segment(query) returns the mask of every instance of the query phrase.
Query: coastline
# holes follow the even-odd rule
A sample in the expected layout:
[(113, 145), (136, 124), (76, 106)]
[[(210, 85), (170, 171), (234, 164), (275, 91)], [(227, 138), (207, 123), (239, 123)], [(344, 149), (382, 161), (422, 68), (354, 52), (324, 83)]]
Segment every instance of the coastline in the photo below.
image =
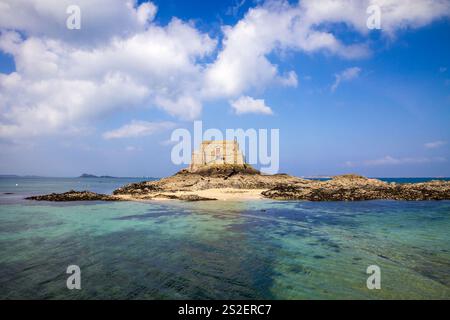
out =
[(450, 181), (436, 180), (426, 182), (410, 183), (403, 183), (387, 182), (354, 174), (335, 176), (328, 180), (311, 180), (283, 174), (271, 175), (265, 175), (246, 165), (222, 165), (218, 166), (209, 166), (201, 170), (194, 172), (182, 170), (172, 176), (154, 181), (147, 181), (127, 184), (113, 191), (111, 195), (107, 194), (101, 194), (88, 191), (77, 191), (73, 190), (63, 193), (54, 193), (46, 195), (28, 197), (29, 200), (63, 202), (68, 201), (138, 201), (161, 200), (203, 201), (241, 201), (266, 199), (277, 200), (320, 201), (353, 201), (376, 200), (398, 200), (413, 201), (436, 200), (450, 200)]

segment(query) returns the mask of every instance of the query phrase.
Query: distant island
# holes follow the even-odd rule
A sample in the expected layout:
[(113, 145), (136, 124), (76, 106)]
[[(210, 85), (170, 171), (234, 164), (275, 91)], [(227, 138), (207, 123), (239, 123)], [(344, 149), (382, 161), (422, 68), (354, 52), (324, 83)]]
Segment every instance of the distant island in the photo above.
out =
[(105, 175), (99, 176), (92, 174), (84, 173), (77, 178), (96, 178), (115, 179), (146, 179), (155, 180), (159, 178), (149, 177), (121, 177)]
[(117, 178), (119, 177), (107, 176), (108, 175), (99, 176), (91, 174), (83, 173), (83, 174), (78, 177), (81, 178)]
[(160, 178), (150, 177), (151, 176), (132, 177), (121, 177), (105, 175), (99, 176), (93, 174), (83, 173), (83, 174), (77, 177), (55, 177), (49, 176), (29, 175), (7, 174), (0, 174), (0, 178), (40, 178), (44, 179), (51, 178), (97, 178), (116, 179), (142, 179), (155, 180)]

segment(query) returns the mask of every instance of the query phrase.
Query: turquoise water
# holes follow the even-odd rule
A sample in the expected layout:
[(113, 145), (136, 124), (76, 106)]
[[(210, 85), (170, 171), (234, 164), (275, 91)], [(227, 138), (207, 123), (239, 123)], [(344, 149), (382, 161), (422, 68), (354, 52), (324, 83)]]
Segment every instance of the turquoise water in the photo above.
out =
[[(144, 203), (126, 202), (111, 203), (89, 202), (51, 204), (22, 200), (25, 195), (73, 189), (89, 189), (99, 192), (109, 192), (128, 181), (124, 179), (33, 179), (13, 178), (0, 180), (0, 298), (49, 299), (323, 299), (421, 299), (450, 298), (450, 201), (428, 202), (373, 201), (352, 203), (332, 202), (327, 203), (258, 201), (248, 202), (204, 202), (190, 203), (174, 201)], [(66, 267), (73, 264), (80, 266), (82, 290), (66, 289)], [(368, 290), (366, 268), (374, 264), (381, 268), (381, 290)]]

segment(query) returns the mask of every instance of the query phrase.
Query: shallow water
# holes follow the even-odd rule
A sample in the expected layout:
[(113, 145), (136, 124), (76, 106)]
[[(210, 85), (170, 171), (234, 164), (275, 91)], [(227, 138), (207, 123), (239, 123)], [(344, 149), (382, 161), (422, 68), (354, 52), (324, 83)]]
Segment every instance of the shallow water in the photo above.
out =
[[(450, 298), (450, 201), (425, 202), (374, 201), (349, 203), (341, 202), (284, 202), (264, 201), (242, 202), (204, 202), (190, 203), (174, 201), (143, 203), (128, 202), (108, 203), (40, 203), (23, 200), (24, 195), (56, 191), (63, 192), (81, 183), (80, 189), (85, 189), (83, 184), (91, 183), (90, 189), (99, 192), (108, 192), (127, 181), (79, 182), (75, 179), (60, 181), (50, 180), (45, 186), (20, 180), (17, 187), (13, 181), (2, 179), (0, 183), (0, 192), (14, 192), (0, 197), (0, 298), (93, 299), (335, 299), (416, 299)], [(66, 285), (66, 267), (73, 264), (80, 266), (82, 290), (67, 290)], [(374, 264), (381, 267), (381, 290), (368, 290), (366, 268)]]

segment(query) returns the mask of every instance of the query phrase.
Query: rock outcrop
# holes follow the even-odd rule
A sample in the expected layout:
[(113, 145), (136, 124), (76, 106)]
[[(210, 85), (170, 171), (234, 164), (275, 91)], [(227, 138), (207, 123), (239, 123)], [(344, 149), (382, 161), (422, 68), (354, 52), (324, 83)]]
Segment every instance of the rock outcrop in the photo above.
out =
[(45, 201), (59, 202), (80, 201), (122, 201), (125, 199), (109, 195), (100, 194), (88, 191), (78, 191), (73, 190), (63, 193), (54, 193), (46, 195), (35, 196), (27, 197), (26, 200)]
[(312, 180), (299, 182), (294, 184), (282, 184), (261, 193), (264, 197), (272, 199), (285, 200), (331, 201), (350, 201), (373, 200), (381, 199), (419, 201), (420, 200), (450, 200), (450, 181), (434, 181), (422, 183), (409, 183), (401, 184), (384, 182), (376, 179), (370, 179), (356, 175), (341, 175), (327, 181), (316, 181)]
[(211, 201), (216, 200), (218, 199), (212, 198), (204, 197), (193, 194), (194, 195), (184, 195), (164, 194), (158, 194), (153, 197), (153, 199), (164, 199), (179, 200), (191, 202), (200, 201)]
[[(338, 176), (326, 181), (304, 179), (283, 174), (271, 175), (264, 175), (247, 165), (221, 165), (219, 166), (210, 166), (195, 173), (183, 170), (172, 176), (155, 181), (148, 181), (129, 184), (114, 191), (112, 195), (99, 194), (87, 191), (71, 191), (64, 193), (30, 197), (26, 199), (42, 201), (111, 201), (134, 200), (173, 199), (188, 201), (202, 201), (217, 200), (221, 195), (223, 199), (234, 199), (246, 192), (256, 194), (256, 198), (263, 198), (285, 200), (332, 201), (354, 201), (383, 199), (400, 200), (450, 200), (450, 181), (433, 181), (422, 183), (409, 183), (403, 184), (389, 183), (356, 175), (346, 175)], [(210, 193), (211, 189), (217, 193)]]
[(263, 175), (248, 165), (219, 165), (217, 166), (211, 166), (202, 170), (192, 173), (186, 170), (182, 170), (173, 176), (156, 181), (150, 181), (130, 184), (118, 189), (113, 192), (114, 195), (126, 195), (143, 196), (156, 193), (167, 192), (192, 191), (211, 189), (222, 189), (226, 188), (241, 189), (270, 189), (282, 184), (286, 185), (298, 183), (307, 180), (283, 174), (273, 175)]

